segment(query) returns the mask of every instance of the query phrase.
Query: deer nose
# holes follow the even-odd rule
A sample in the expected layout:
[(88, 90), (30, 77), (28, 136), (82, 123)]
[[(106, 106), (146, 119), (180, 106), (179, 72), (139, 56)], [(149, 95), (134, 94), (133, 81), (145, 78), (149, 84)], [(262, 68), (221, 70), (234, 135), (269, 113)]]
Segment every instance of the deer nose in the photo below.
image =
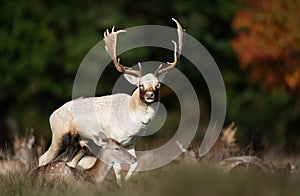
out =
[(152, 91), (148, 91), (145, 93), (145, 97), (148, 98), (154, 98), (154, 93)]

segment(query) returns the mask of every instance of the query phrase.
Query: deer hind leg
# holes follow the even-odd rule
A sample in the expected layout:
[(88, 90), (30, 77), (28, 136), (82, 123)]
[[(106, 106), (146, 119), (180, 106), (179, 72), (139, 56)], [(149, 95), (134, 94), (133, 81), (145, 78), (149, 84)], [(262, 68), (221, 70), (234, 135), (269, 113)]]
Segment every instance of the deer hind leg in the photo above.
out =
[(60, 146), (56, 143), (57, 142), (52, 140), (51, 146), (49, 148), (39, 159), (39, 167), (42, 166), (46, 165), (47, 164), (51, 161), (57, 156), (59, 147)]
[(54, 131), (52, 135), (52, 140), (51, 144), (49, 148), (39, 159), (39, 167), (47, 164), (55, 159), (60, 153), (61, 152), (66, 149), (67, 146), (70, 145), (71, 141), (71, 133), (63, 134), (60, 133), (59, 135), (54, 134)]

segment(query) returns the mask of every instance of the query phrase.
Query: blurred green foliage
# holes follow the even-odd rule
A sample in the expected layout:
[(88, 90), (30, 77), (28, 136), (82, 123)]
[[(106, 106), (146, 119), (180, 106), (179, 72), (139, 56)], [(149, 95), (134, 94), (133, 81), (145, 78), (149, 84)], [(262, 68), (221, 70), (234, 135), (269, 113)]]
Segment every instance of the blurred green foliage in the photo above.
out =
[[(105, 29), (115, 26), (119, 29), (148, 24), (172, 26), (171, 17), (177, 18), (188, 33), (200, 41), (213, 56), (220, 68), (223, 75), (228, 95), (227, 115), (226, 124), (234, 120), (240, 128), (240, 136), (246, 144), (253, 140), (263, 143), (264, 139), (279, 144), (285, 144), (288, 125), (300, 113), (292, 114), (291, 109), (296, 105), (291, 103), (293, 99), (282, 90), (270, 92), (263, 88), (252, 83), (246, 71), (240, 71), (237, 61), (229, 41), (235, 36), (230, 26), (234, 15), (242, 3), (238, 0), (193, 0), (139, 1), (133, 2), (128, 0), (118, 1), (98, 1), (94, 0), (78, 1), (68, 1), (51, 0), (44, 1), (30, 0), (8, 1), (0, 1), (0, 92), (0, 119), (1, 145), (5, 140), (9, 141), (14, 133), (26, 130), (26, 128), (34, 128), (36, 134), (50, 139), (51, 134), (48, 123), (48, 117), (53, 111), (65, 102), (71, 99), (73, 82), (77, 69), (86, 53), (101, 39)], [(205, 81), (196, 74), (193, 66), (181, 65), (189, 63), (183, 59), (179, 68), (189, 77), (199, 93), (199, 97), (204, 118), (209, 118), (209, 96)], [(142, 55), (144, 60), (161, 59), (160, 54), (146, 50), (136, 53), (129, 53), (123, 61), (136, 63), (140, 58), (137, 54)], [(109, 93), (109, 86), (114, 85), (108, 80), (99, 94)], [(114, 78), (118, 74), (112, 67), (104, 78)]]

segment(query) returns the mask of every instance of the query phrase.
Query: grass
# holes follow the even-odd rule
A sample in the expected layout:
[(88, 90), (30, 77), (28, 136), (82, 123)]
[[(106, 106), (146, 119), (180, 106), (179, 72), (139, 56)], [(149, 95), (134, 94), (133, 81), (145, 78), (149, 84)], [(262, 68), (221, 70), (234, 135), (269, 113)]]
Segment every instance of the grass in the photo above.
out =
[(114, 180), (109, 180), (98, 186), (89, 185), (75, 186), (69, 185), (59, 180), (49, 182), (39, 179), (34, 179), (26, 174), (12, 174), (4, 176), (0, 176), (0, 195), (68, 195), (72, 196), (81, 195), (105, 195), (109, 196), (118, 195), (138, 196), (167, 195), (182, 195), (186, 196), (193, 195), (219, 195), (242, 196), (275, 195), (300, 195), (300, 189), (299, 185), (300, 179), (300, 175), (296, 173), (291, 174), (285, 172), (267, 175), (257, 170), (252, 170), (234, 171), (230, 173), (225, 173), (212, 166), (200, 164), (192, 166), (186, 165), (171, 164), (162, 168), (145, 172), (139, 172), (128, 181), (123, 183), (123, 187), (119, 187)]

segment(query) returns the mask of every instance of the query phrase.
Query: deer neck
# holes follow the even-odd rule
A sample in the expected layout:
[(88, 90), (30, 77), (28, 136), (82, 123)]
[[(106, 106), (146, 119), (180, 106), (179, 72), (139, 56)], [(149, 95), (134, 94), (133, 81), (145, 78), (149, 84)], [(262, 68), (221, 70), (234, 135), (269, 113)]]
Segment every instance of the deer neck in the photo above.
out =
[(133, 118), (134, 118), (137, 123), (140, 123), (144, 125), (148, 124), (152, 119), (154, 115), (155, 111), (155, 108), (153, 104), (149, 104), (140, 99), (140, 95), (139, 88), (137, 88), (133, 93), (129, 101), (129, 111), (132, 117)]
[(97, 158), (96, 162), (95, 162), (94, 166), (89, 169), (84, 170), (85, 173), (94, 179), (97, 184), (101, 183), (106, 177), (112, 166), (112, 163), (106, 163), (101, 160), (102, 159)]
[(136, 111), (146, 111), (149, 106), (149, 105), (145, 103), (145, 102), (140, 99), (140, 93), (138, 87), (133, 93), (131, 97), (130, 98), (129, 105), (131, 110)]

